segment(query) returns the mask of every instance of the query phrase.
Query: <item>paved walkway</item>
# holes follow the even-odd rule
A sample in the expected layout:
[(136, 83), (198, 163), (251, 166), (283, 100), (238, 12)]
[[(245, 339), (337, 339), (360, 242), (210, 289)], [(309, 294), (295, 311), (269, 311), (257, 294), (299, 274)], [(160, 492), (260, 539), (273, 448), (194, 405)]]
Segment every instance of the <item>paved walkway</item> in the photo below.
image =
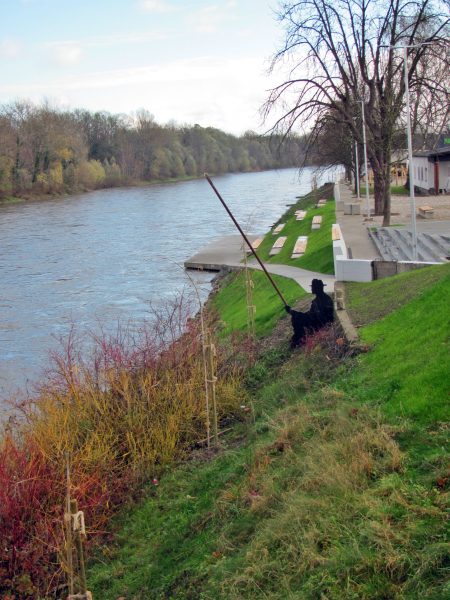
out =
[[(190, 258), (184, 263), (186, 268), (205, 270), (220, 271), (223, 267), (242, 268), (243, 249), (241, 236), (237, 234), (223, 237), (213, 241), (199, 252)], [(336, 211), (336, 220), (340, 225), (351, 258), (372, 260), (381, 258), (379, 253), (368, 233), (368, 227), (381, 226), (382, 217), (374, 217), (368, 221), (363, 215), (344, 215), (344, 211)], [(417, 231), (422, 232), (448, 234), (450, 230), (450, 195), (416, 199), (416, 207), (426, 202), (436, 207), (437, 218), (430, 220), (416, 219)], [(304, 289), (309, 292), (312, 278), (320, 278), (328, 285), (327, 291), (334, 291), (334, 276), (322, 274), (291, 266), (265, 263), (267, 270), (271, 273), (288, 277), (294, 280)], [(400, 196), (392, 196), (392, 224), (400, 224), (409, 230), (411, 221), (411, 215), (409, 198)], [(344, 203), (357, 202), (351, 189), (346, 183), (340, 183), (341, 199)], [(253, 257), (248, 262), (250, 268), (262, 269)], [(366, 205), (365, 198), (361, 199), (361, 212), (366, 212)], [(370, 210), (374, 209), (374, 200), (370, 197)], [(258, 236), (250, 235), (249, 238), (252, 242)]]
[[(243, 259), (242, 239), (240, 235), (236, 234), (219, 238), (211, 243), (189, 259), (184, 264), (185, 267), (201, 270), (221, 271), (222, 267), (243, 268), (242, 258)], [(310, 286), (313, 278), (317, 278), (322, 279), (327, 286), (327, 292), (333, 292), (335, 279), (334, 276), (310, 271), (296, 267), (279, 264), (264, 263), (265, 267), (270, 273), (290, 278), (294, 280), (306, 291), (310, 293)], [(253, 269), (262, 270), (254, 257), (248, 260), (248, 266)], [(248, 236), (251, 242), (259, 236)]]
[[(336, 219), (341, 228), (344, 239), (351, 258), (372, 260), (381, 258), (373, 242), (369, 237), (368, 231), (368, 227), (374, 226), (373, 220), (368, 221), (363, 214), (355, 215), (344, 215), (344, 211), (336, 210)], [(340, 192), (342, 203), (355, 203), (357, 199), (353, 197), (351, 189), (345, 184), (341, 182), (340, 187)], [(364, 201), (360, 210), (366, 212), (366, 205)], [(370, 208), (373, 209), (373, 201), (372, 199)]]
[[(418, 232), (429, 233), (450, 234), (450, 194), (435, 196), (415, 197), (416, 214), (418, 211), (418, 207), (424, 205), (431, 205), (434, 209), (434, 215), (432, 219), (425, 219), (416, 215), (416, 226)], [(406, 230), (411, 230), (411, 205), (409, 196), (391, 195), (391, 226), (402, 225)], [(346, 227), (348, 234), (352, 236), (352, 230), (359, 230), (359, 234), (353, 231), (353, 235), (363, 238), (362, 229), (368, 227), (382, 227), (383, 216), (374, 216), (370, 221), (366, 221), (364, 215), (344, 215), (342, 211), (337, 211), (337, 218), (340, 225)], [(345, 202), (357, 202), (356, 197), (348, 184), (340, 183), (341, 199)], [(366, 200), (364, 196), (361, 200), (361, 212), (366, 213)], [(370, 210), (374, 210), (374, 199), (370, 196), (369, 201)], [(364, 256), (357, 256), (358, 259)], [(344, 237), (347, 238), (344, 232)]]
[[(382, 227), (383, 216), (375, 216), (368, 220), (363, 214), (357, 215), (344, 215), (343, 210), (336, 210), (336, 218), (341, 228), (350, 256), (357, 259), (380, 259), (381, 255), (369, 235), (368, 228)], [(416, 197), (415, 202), (416, 209), (426, 203), (434, 207), (434, 215), (432, 219), (426, 219), (416, 216), (416, 226), (418, 234), (426, 233), (450, 236), (450, 194), (436, 196)], [(391, 200), (391, 227), (399, 226), (405, 231), (412, 231), (411, 214), (411, 206), (409, 197), (392, 195)], [(358, 203), (349, 184), (341, 183), (340, 188), (341, 200), (345, 203)], [(364, 196), (361, 200), (361, 213), (367, 214), (366, 200)], [(370, 211), (374, 210), (374, 199), (370, 196), (369, 201)]]

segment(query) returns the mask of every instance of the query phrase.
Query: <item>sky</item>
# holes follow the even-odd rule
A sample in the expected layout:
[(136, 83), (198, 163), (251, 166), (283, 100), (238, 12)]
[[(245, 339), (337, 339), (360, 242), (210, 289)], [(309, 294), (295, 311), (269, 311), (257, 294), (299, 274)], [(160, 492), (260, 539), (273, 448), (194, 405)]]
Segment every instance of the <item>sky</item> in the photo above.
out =
[(270, 120), (263, 124), (259, 110), (271, 87), (281, 80), (281, 73), (267, 74), (271, 57), (282, 44), (283, 30), (275, 16), (278, 0), (0, 0), (0, 104), (26, 99), (38, 103), (47, 100), (54, 106), (71, 109), (76, 108), (131, 114), (140, 109), (147, 109), (159, 123), (198, 124), (205, 126), (213, 126), (238, 135), (250, 129), (263, 133), (270, 125)]

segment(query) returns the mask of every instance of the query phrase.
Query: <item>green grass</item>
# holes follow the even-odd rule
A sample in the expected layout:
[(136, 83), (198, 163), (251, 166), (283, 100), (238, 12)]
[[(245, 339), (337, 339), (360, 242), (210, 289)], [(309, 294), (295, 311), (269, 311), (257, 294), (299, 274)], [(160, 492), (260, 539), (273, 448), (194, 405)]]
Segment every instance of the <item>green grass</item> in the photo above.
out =
[(283, 360), (283, 352), (275, 349), (265, 354), (246, 375), (254, 409), (252, 419), (235, 427), (217, 455), (201, 453), (162, 476), (160, 482), (137, 507), (128, 507), (116, 522), (113, 539), (99, 551), (88, 573), (89, 586), (96, 598), (115, 600), (122, 595), (128, 600), (175, 599), (210, 600), (218, 598), (237, 599), (421, 600), (425, 598), (441, 600), (450, 596), (445, 479), (448, 456), (445, 449), (448, 397), (442, 394), (447, 351), (442, 342), (448, 339), (448, 266), (423, 270), (369, 284), (351, 285), (347, 301), (360, 318), (362, 339), (373, 349), (354, 358), (343, 349), (339, 359), (332, 335), (312, 351), (295, 352)]
[[(294, 214), (295, 210), (306, 205), (301, 201), (289, 210), (278, 222), (284, 222), (285, 226), (279, 235), (288, 237), (280, 253), (273, 257), (269, 257), (269, 252), (278, 236), (268, 232), (258, 250), (258, 253), (261, 259), (270, 263), (283, 264), (299, 267), (313, 271), (330, 274), (334, 273), (331, 231), (331, 227), (335, 220), (335, 202), (329, 200), (323, 208), (315, 208), (314, 204), (308, 202), (307, 215), (303, 221), (297, 221)], [(308, 235), (308, 242), (305, 254), (301, 257), (296, 259), (290, 259), (297, 237)], [(322, 224), (320, 230), (311, 230), (312, 218), (317, 215), (322, 215)]]
[(391, 185), (391, 194), (394, 195), (407, 195), (409, 194), (409, 190), (402, 185)]
[(448, 372), (450, 372), (448, 299), (450, 295), (450, 265), (444, 265), (400, 275), (369, 284), (352, 285), (349, 301), (350, 311), (364, 316), (364, 320), (371, 323), (361, 331), (362, 340), (372, 346), (371, 352), (361, 358), (360, 368), (355, 371), (357, 375), (352, 380), (352, 385), (363, 392), (363, 398), (380, 403), (391, 418), (400, 415), (417, 419), (423, 424), (450, 419)]
[[(391, 185), (391, 195), (408, 195), (409, 193), (408, 189), (406, 188), (402, 185)], [(360, 196), (362, 197), (365, 195), (366, 191), (366, 186), (364, 185), (365, 186), (360, 186)], [(369, 186), (369, 193), (373, 195), (374, 193), (374, 186), (370, 185), (372, 186)]]
[(416, 270), (401, 274), (395, 277), (391, 277), (367, 283), (345, 283), (346, 297), (346, 306), (352, 321), (356, 326), (369, 324), (384, 317), (416, 297), (420, 297), (420, 294), (434, 284), (449, 277), (450, 273), (450, 265), (439, 265)]
[[(215, 296), (211, 304), (214, 309), (218, 311), (223, 328), (222, 335), (226, 335), (234, 331), (244, 331), (247, 326), (247, 311), (245, 274), (243, 271), (230, 276)], [(255, 320), (255, 329), (258, 336), (269, 333), (280, 317), (285, 315), (284, 308), (278, 295), (263, 272), (250, 270), (251, 277), (253, 282), (253, 303), (256, 307)], [(306, 292), (293, 280), (277, 276), (272, 276), (288, 304), (293, 305), (299, 299), (306, 296)]]

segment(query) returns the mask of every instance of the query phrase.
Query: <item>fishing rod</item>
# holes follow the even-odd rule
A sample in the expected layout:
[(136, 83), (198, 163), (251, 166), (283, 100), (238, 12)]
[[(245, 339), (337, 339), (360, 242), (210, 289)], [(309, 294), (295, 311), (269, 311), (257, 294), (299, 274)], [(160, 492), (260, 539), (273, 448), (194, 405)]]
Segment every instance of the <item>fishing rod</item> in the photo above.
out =
[(279, 296), (284, 305), (288, 307), (288, 305), (280, 290), (262, 262), (242, 229), (229, 208), (207, 173), (204, 174), (206, 179), (219, 199), (238, 230), (253, 254), (257, 260), (263, 271)]

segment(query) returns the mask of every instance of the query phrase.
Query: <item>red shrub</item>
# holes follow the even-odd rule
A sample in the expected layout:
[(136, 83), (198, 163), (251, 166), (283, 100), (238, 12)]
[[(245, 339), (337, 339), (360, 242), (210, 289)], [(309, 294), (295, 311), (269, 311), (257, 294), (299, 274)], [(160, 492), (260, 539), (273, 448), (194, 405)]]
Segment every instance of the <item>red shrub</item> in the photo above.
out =
[(0, 449), (0, 592), (4, 594), (11, 591), (23, 598), (36, 597), (36, 592), (43, 589), (58, 569), (57, 552), (62, 510), (62, 501), (61, 477), (54, 473), (36, 446), (29, 440), (24, 440), (20, 445), (8, 434), (2, 441)]

